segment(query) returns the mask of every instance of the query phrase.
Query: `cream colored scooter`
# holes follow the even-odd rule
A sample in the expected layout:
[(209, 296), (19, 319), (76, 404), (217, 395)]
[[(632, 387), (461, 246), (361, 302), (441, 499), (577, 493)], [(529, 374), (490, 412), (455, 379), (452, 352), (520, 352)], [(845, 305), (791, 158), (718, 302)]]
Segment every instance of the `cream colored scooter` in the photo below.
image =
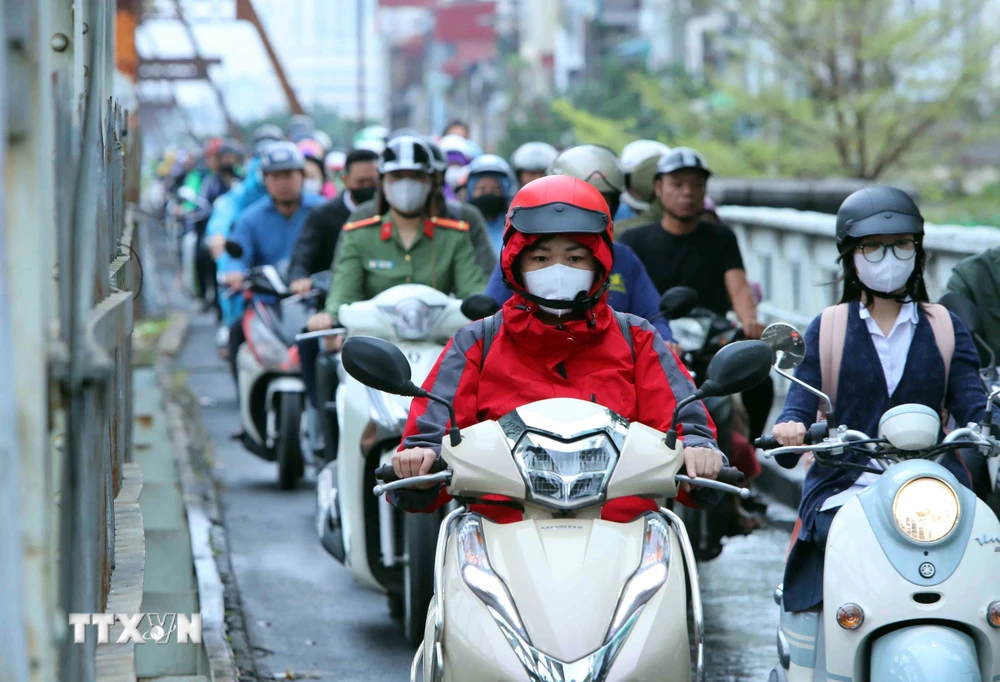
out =
[[(868, 456), (879, 479), (839, 508), (827, 538), (823, 590), (824, 610), (796, 613), (782, 611), (777, 637), (780, 665), (770, 672), (769, 682), (995, 682), (1000, 681), (1000, 522), (989, 507), (937, 462), (956, 447), (974, 447), (995, 462), (1000, 446), (991, 434), (992, 419), (951, 431), (939, 445), (940, 415), (924, 405), (899, 405), (882, 415), (877, 439), (841, 426), (828, 431), (825, 421), (811, 429), (805, 446), (781, 447), (771, 438), (758, 440), (758, 447), (771, 448), (767, 456), (813, 452), (817, 465), (857, 468), (857, 460), (842, 462), (845, 451)], [(825, 400), (832, 421), (831, 399), (786, 373), (804, 359), (804, 343), (798, 331), (786, 324), (768, 326), (762, 337), (775, 351), (778, 372)], [(774, 597), (781, 606), (782, 594), (780, 586)], [(988, 407), (1000, 389), (985, 402)]]
[[(424, 681), (541, 682), (690, 681), (692, 676), (686, 606), (690, 597), (694, 623), (695, 680), (704, 680), (703, 621), (695, 558), (681, 520), (661, 505), (676, 495), (679, 480), (744, 495), (744, 490), (725, 483), (681, 476), (683, 444), (674, 431), (666, 434), (627, 420), (598, 404), (559, 397), (527, 404), (500, 418), (448, 433), (438, 463), (447, 462), (446, 470), (398, 482), (389, 466), (380, 470), (375, 494), (432, 481), (444, 482), (449, 493), (464, 506), (490, 494), (503, 496), (524, 509), (523, 521), (499, 525), (463, 506), (446, 516), (438, 537), (435, 567), (435, 595), (409, 676), (415, 682), (422, 668)], [(344, 342), (343, 367), (360, 382), (384, 392), (425, 397), (452, 406), (412, 384), (409, 365), (400, 351), (384, 340), (355, 337)], [(773, 355), (762, 342), (739, 342), (725, 347), (713, 360), (702, 388), (676, 409), (705, 396), (735, 393), (766, 379)], [(649, 512), (626, 524), (600, 520), (601, 505), (611, 499), (639, 495), (660, 502), (660, 513)], [(740, 472), (727, 468), (719, 478), (740, 482)]]

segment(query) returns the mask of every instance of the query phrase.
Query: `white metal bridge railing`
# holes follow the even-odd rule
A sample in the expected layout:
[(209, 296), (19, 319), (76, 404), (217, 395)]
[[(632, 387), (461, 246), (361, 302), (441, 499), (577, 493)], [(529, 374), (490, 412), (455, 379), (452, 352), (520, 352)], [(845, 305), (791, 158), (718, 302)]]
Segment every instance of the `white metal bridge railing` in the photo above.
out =
[[(786, 209), (733, 206), (719, 207), (719, 216), (736, 231), (749, 279), (761, 282), (764, 299), (759, 309), (762, 322), (785, 321), (796, 325), (803, 331), (810, 321), (826, 307), (839, 301), (838, 272), (834, 215)], [(927, 224), (924, 242), (928, 255), (925, 278), (932, 301), (943, 294), (952, 269), (961, 260), (988, 248), (1000, 245), (1000, 229), (989, 227), (942, 226)]]
[(127, 117), (112, 96), (116, 0), (0, 0), (0, 32), (6, 39), (0, 53), (0, 164), (5, 182), (0, 197), (0, 440), (0, 681), (95, 681), (96, 637), (75, 645), (66, 614), (104, 612), (114, 556), (114, 500), (130, 450), (132, 418), (131, 345), (133, 285), (139, 280), (138, 263), (132, 258), (134, 233), (125, 219)]

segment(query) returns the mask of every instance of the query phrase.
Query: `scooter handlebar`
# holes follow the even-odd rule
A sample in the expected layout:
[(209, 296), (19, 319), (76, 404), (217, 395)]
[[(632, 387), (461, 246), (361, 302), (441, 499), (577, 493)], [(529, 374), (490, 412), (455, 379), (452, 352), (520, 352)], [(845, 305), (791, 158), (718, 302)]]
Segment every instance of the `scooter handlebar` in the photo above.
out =
[[(384, 483), (389, 483), (401, 480), (396, 474), (392, 464), (386, 464), (379, 467), (375, 471), (375, 477)], [(445, 470), (447, 466), (443, 459), (438, 457), (434, 462), (427, 474), (438, 473)]]
[[(811, 445), (821, 443), (826, 437), (828, 433), (827, 421), (822, 421), (814, 424), (809, 427), (806, 432), (803, 445)], [(764, 450), (772, 450), (782, 447), (773, 435), (764, 435), (754, 441), (755, 447)]]

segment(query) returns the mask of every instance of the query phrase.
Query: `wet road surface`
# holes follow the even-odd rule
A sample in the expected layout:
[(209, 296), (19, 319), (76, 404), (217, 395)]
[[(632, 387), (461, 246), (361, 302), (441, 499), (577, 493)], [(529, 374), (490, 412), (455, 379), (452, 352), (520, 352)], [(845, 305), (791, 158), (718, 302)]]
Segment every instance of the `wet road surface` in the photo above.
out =
[[(296, 491), (279, 491), (276, 486), (276, 465), (253, 456), (230, 437), (241, 429), (235, 393), (228, 366), (218, 359), (214, 343), (215, 329), (207, 317), (194, 317), (188, 338), (174, 366), (186, 375), (188, 387), (201, 402), (202, 421), (212, 442), (209, 451), (220, 486), (232, 561), (260, 679), (307, 679), (342, 682), (406, 681), (413, 652), (403, 638), (401, 626), (390, 617), (385, 596), (358, 587), (343, 568), (320, 545), (314, 529), (314, 472), (310, 472)], [(771, 596), (780, 580), (788, 533), (773, 525), (744, 538), (730, 539), (719, 559), (701, 566), (702, 594), (706, 612), (707, 681), (712, 682), (764, 682), (775, 659), (774, 637), (778, 613)], [(769, 516), (787, 523), (790, 510), (772, 506)]]

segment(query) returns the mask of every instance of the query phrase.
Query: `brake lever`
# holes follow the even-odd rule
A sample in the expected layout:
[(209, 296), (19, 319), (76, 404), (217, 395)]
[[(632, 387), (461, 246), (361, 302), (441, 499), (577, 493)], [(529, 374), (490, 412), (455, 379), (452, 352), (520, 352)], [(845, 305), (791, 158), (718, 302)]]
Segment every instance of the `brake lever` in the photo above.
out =
[(713, 489), (728, 493), (736, 494), (743, 499), (749, 499), (752, 494), (750, 490), (746, 488), (742, 488), (711, 479), (695, 477), (694, 478), (679, 474), (674, 477), (679, 481), (685, 482), (698, 487)]
[(452, 471), (450, 469), (436, 473), (420, 476), (411, 477), (394, 481), (389, 483), (379, 484), (373, 487), (372, 494), (377, 497), (381, 497), (383, 494), (396, 489), (411, 489), (422, 483), (435, 482), (449, 482), (452, 476)]

